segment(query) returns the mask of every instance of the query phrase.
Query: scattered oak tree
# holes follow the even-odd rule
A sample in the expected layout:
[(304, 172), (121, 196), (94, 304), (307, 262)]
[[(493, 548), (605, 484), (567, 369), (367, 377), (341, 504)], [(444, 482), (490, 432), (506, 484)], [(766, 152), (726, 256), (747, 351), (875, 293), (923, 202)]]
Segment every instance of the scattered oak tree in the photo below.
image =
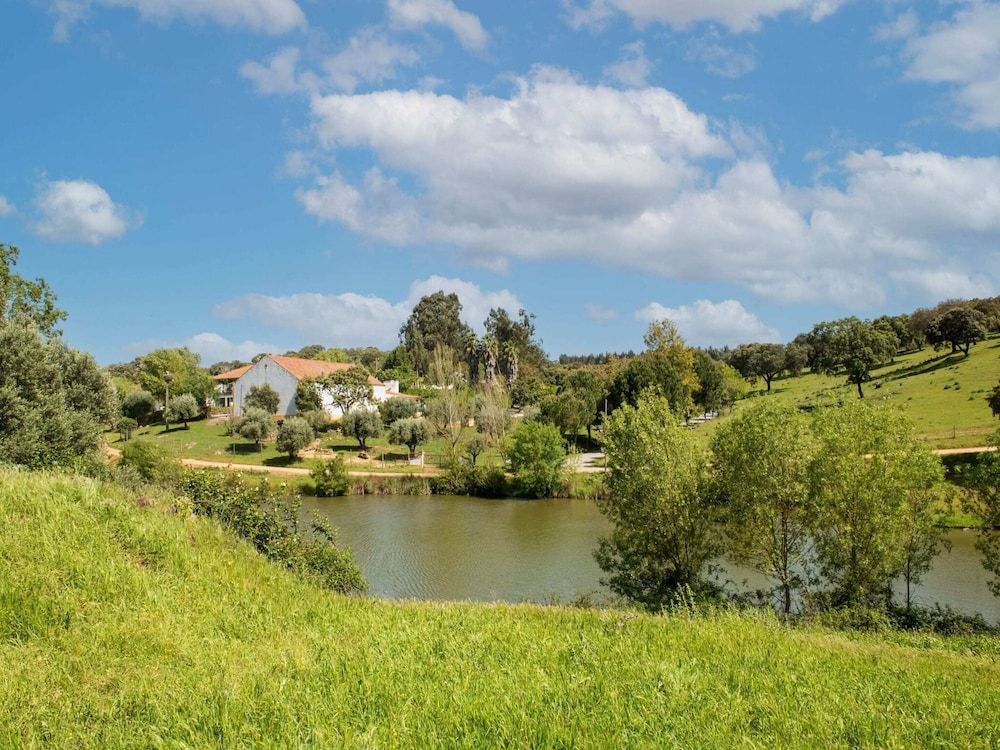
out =
[(953, 353), (961, 351), (965, 356), (969, 355), (971, 346), (985, 339), (988, 333), (986, 316), (981, 312), (972, 308), (961, 306), (950, 309), (932, 322), (927, 329), (926, 336), (928, 341), (936, 350), (949, 345)]
[(865, 321), (851, 317), (829, 324), (829, 339), (817, 364), (818, 369), (832, 375), (842, 370), (846, 373), (848, 382), (856, 386), (859, 398), (864, 398), (863, 384), (871, 379), (871, 371), (890, 361), (897, 351), (899, 343), (894, 334)]

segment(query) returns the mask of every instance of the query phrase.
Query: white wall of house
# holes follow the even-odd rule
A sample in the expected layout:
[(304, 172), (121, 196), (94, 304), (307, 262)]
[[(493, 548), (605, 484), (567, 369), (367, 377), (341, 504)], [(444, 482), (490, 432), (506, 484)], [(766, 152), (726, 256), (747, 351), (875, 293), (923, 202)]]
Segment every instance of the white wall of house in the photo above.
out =
[(296, 410), (294, 403), (298, 381), (293, 375), (268, 357), (264, 357), (234, 383), (235, 407), (234, 413), (238, 416), (242, 416), (244, 409), (244, 400), (254, 385), (270, 385), (279, 395), (279, 404), (277, 414), (287, 416), (295, 414)]

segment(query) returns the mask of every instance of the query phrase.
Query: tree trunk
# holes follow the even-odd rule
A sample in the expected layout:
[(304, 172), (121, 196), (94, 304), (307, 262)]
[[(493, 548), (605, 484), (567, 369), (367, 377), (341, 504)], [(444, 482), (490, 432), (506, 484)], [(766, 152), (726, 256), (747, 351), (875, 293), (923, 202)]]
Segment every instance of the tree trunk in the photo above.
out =
[(864, 398), (864, 394), (862, 386), (862, 382), (860, 380), (856, 382), (859, 398), (863, 399)]

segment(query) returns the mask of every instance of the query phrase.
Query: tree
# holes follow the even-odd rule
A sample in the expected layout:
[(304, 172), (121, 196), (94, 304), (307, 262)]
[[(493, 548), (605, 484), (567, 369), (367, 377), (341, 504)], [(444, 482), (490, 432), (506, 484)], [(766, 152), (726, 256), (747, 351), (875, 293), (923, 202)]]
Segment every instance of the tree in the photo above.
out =
[(126, 442), (131, 439), (133, 433), (138, 426), (138, 422), (134, 419), (129, 417), (120, 417), (116, 423), (116, 428), (120, 435), (121, 441)]
[(138, 364), (138, 382), (143, 389), (151, 393), (161, 402), (166, 401), (166, 384), (164, 380), (165, 373), (170, 372), (173, 377), (170, 387), (170, 398), (187, 393), (192, 395), (199, 403), (204, 403), (216, 394), (216, 383), (200, 366), (199, 356), (185, 348), (157, 349), (140, 358)]
[(483, 385), (478, 390), (475, 400), (475, 421), (478, 432), (482, 434), (491, 445), (497, 445), (501, 444), (506, 435), (511, 423), (511, 396), (505, 388), (497, 385)]
[(571, 437), (575, 445), (580, 431), (593, 422), (594, 414), (594, 409), (591, 403), (575, 391), (567, 389), (559, 393), (549, 396), (541, 403), (540, 412), (542, 419), (555, 425), (563, 436)]
[(798, 377), (808, 365), (809, 355), (807, 348), (799, 344), (793, 342), (785, 346), (784, 361), (785, 368), (792, 377)]
[(461, 320), (462, 306), (456, 293), (445, 294), (442, 290), (422, 298), (418, 301), (411, 314), (400, 330), (400, 339), (408, 352), (415, 370), (420, 374), (425, 376), (429, 373), (432, 360), (432, 352), (443, 347), (452, 352), (462, 351), (469, 329)]
[(147, 391), (137, 391), (126, 396), (122, 402), (121, 410), (124, 416), (134, 419), (140, 425), (145, 424), (156, 409), (156, 404), (155, 399), (152, 394)]
[(991, 410), (994, 417), (1000, 417), (1000, 383), (998, 383), (986, 398), (987, 403)]
[(245, 411), (239, 426), (238, 431), (243, 438), (252, 442), (257, 446), (258, 450), (262, 450), (262, 444), (272, 433), (274, 425), (271, 415), (259, 408), (250, 408)]
[(816, 449), (807, 417), (794, 408), (764, 401), (743, 412), (721, 427), (714, 440), (713, 448), (722, 498), (728, 502), (725, 529), (731, 544), (729, 550), (736, 562), (753, 567), (775, 581), (783, 614), (787, 617), (791, 613), (793, 593), (804, 584), (800, 572), (809, 541), (809, 534), (805, 519), (810, 487), (810, 466)]
[(898, 349), (898, 341), (892, 332), (876, 327), (870, 323), (851, 317), (829, 324), (822, 324), (828, 326), (828, 341), (817, 364), (817, 369), (832, 375), (844, 369), (849, 383), (856, 385), (859, 397), (864, 399), (863, 383), (868, 381), (872, 370), (892, 359)]
[(418, 446), (429, 439), (429, 430), (426, 420), (419, 418), (409, 417), (397, 420), (392, 423), (389, 432), (389, 439), (392, 443), (405, 445), (408, 449), (408, 454), (411, 459)]
[(313, 483), (313, 493), (318, 497), (333, 497), (346, 495), (350, 491), (352, 483), (346, 464), (342, 457), (338, 455), (334, 459), (317, 463), (310, 473)]
[(747, 379), (752, 382), (759, 378), (763, 378), (770, 392), (773, 379), (786, 369), (786, 348), (780, 344), (766, 343), (742, 344), (729, 354), (729, 363)]
[(475, 435), (465, 442), (465, 452), (469, 459), (472, 466), (476, 466), (478, 459), (487, 449), (489, 445), (486, 439), (481, 435)]
[(56, 326), (67, 317), (66, 313), (56, 307), (56, 297), (46, 282), (42, 279), (30, 280), (20, 276), (14, 272), (20, 252), (17, 247), (0, 243), (0, 322), (14, 322), (33, 325), (43, 337), (57, 335)]
[(725, 403), (723, 362), (715, 360), (705, 352), (700, 350), (695, 352), (695, 371), (699, 385), (693, 396), (695, 404), (705, 413), (718, 412)]
[(551, 424), (530, 420), (522, 423), (513, 433), (506, 452), (519, 494), (528, 497), (546, 497), (552, 494), (562, 481), (562, 474), (566, 458), (563, 441), (558, 429)]
[(721, 396), (722, 404), (726, 407), (732, 408), (737, 401), (743, 398), (747, 395), (749, 388), (746, 380), (732, 367), (724, 362), (720, 362), (719, 366), (723, 379), (723, 383), (721, 391)]
[(270, 384), (252, 385), (244, 399), (244, 408), (254, 408), (262, 410), (269, 415), (273, 415), (277, 413), (280, 401), (280, 395)]
[(940, 460), (913, 434), (912, 425), (899, 413), (884, 405), (870, 406), (859, 401), (841, 407), (821, 410), (814, 417), (814, 430), (819, 444), (812, 464), (808, 524), (815, 543), (817, 561), (831, 591), (833, 605), (886, 606), (891, 600), (891, 582), (906, 567), (908, 542), (920, 543), (913, 534), (915, 509), (928, 506), (918, 495), (933, 492), (944, 474)]
[(436, 388), (435, 395), (426, 402), (426, 416), (436, 434), (448, 440), (452, 459), (455, 459), (455, 452), (464, 430), (472, 414), (472, 395), (456, 372), (453, 358), (449, 352), (442, 350), (434, 352), (431, 378)]
[(667, 398), (677, 416), (685, 418), (690, 414), (693, 403), (694, 383), (696, 384), (693, 363), (679, 362), (668, 353), (656, 351), (645, 353), (631, 360), (618, 373), (611, 382), (607, 396), (608, 408), (613, 410), (625, 405), (636, 406), (643, 395), (650, 392), (659, 394)]
[(201, 410), (198, 403), (192, 395), (187, 393), (172, 397), (165, 411), (164, 418), (166, 423), (177, 422), (182, 422), (185, 429), (188, 429), (188, 422), (200, 416)]
[(340, 429), (345, 437), (352, 437), (358, 441), (359, 446), (362, 451), (367, 451), (367, 440), (381, 436), (383, 427), (381, 418), (377, 410), (360, 409), (345, 414), (340, 421)]
[(373, 397), (373, 389), (370, 383), (368, 374), (360, 367), (353, 367), (337, 371), (321, 377), (316, 381), (322, 390), (329, 395), (332, 402), (340, 409), (341, 413), (345, 416), (357, 405), (366, 403), (371, 401)]
[(297, 386), (294, 402), (297, 413), (322, 411), (323, 407), (319, 388), (314, 380), (301, 380)]
[(919, 489), (907, 493), (903, 516), (903, 550), (904, 560), (901, 572), (905, 588), (905, 606), (908, 611), (912, 609), (913, 587), (920, 582), (929, 571), (942, 548), (951, 551), (951, 542), (944, 537), (944, 525), (947, 519), (946, 505), (942, 501), (941, 493)]
[(208, 369), (209, 375), (216, 376), (245, 366), (249, 364), (241, 360), (230, 360), (213, 363)]
[(299, 452), (309, 446), (314, 439), (315, 435), (310, 423), (301, 417), (294, 416), (285, 419), (277, 434), (276, 445), (279, 451), (288, 453), (292, 460), (297, 459)]
[(977, 310), (963, 306), (950, 309), (932, 322), (926, 332), (927, 340), (937, 349), (950, 345), (953, 353), (961, 351), (968, 357), (971, 346), (987, 338), (987, 319), (985, 315)]
[(504, 308), (492, 308), (483, 324), (488, 337), (496, 341), (500, 369), (506, 380), (508, 387), (513, 388), (518, 379), (519, 367), (522, 362), (528, 362), (536, 368), (546, 361), (545, 355), (535, 337), (534, 315), (523, 309), (519, 309), (514, 318)]
[(392, 398), (379, 405), (379, 409), (383, 422), (387, 426), (391, 426), (398, 420), (416, 417), (420, 409), (420, 404), (418, 400), (407, 398)]
[(688, 587), (700, 596), (714, 589), (702, 576), (708, 562), (720, 552), (714, 514), (704, 492), (708, 480), (707, 459), (692, 433), (680, 426), (670, 402), (660, 395), (641, 399), (636, 407), (626, 404), (612, 414), (604, 426), (604, 443), (609, 469), (606, 479), (607, 494), (597, 505), (613, 526), (610, 535), (601, 540), (595, 556), (600, 566), (610, 576), (606, 581), (613, 591), (656, 611)]
[(982, 565), (991, 575), (988, 585), (994, 595), (1000, 597), (1000, 430), (992, 435), (990, 442), (996, 450), (992, 452), (980, 453), (973, 464), (963, 470), (962, 479), (975, 493), (970, 504), (973, 511), (982, 521), (976, 546), (983, 556)]

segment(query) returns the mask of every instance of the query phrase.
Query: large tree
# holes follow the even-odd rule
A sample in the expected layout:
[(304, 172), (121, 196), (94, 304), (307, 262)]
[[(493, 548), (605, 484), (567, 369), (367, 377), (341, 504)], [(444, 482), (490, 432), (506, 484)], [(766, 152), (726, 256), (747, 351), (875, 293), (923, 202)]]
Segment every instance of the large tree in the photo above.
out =
[(400, 331), (400, 338), (412, 361), (415, 370), (420, 374), (425, 376), (429, 373), (432, 361), (432, 354), (436, 349), (445, 348), (452, 352), (462, 352), (470, 329), (461, 319), (462, 306), (457, 294), (439, 291), (419, 299), (408, 319), (403, 325)]
[(871, 379), (871, 371), (891, 360), (898, 350), (899, 342), (895, 335), (890, 331), (854, 317), (849, 317), (826, 325), (829, 336), (817, 365), (818, 369), (829, 374), (835, 374), (842, 371), (846, 374), (848, 382), (856, 386), (859, 398), (864, 398), (863, 384)]
[(763, 379), (767, 386), (767, 391), (771, 390), (773, 380), (787, 368), (786, 349), (783, 345), (771, 343), (752, 343), (741, 345), (729, 354), (728, 362), (746, 378), (752, 382), (758, 378)]
[(937, 349), (950, 345), (952, 353), (961, 351), (968, 357), (971, 346), (985, 339), (987, 335), (987, 318), (981, 311), (964, 306), (952, 308), (933, 321), (928, 328), (926, 334), (928, 342)]
[(603, 431), (608, 464), (607, 497), (598, 501), (600, 510), (612, 523), (611, 535), (601, 540), (595, 557), (603, 570), (609, 574), (608, 585), (615, 592), (655, 610), (670, 602), (677, 594), (689, 588), (699, 595), (713, 589), (705, 577), (706, 566), (720, 551), (715, 514), (705, 491), (708, 480), (708, 460), (692, 432), (680, 426), (667, 398), (656, 396), (640, 400), (638, 406), (624, 405), (611, 416)]
[(357, 405), (370, 401), (373, 396), (373, 388), (369, 381), (368, 373), (359, 367), (353, 367), (337, 371), (318, 378), (316, 382), (323, 391), (328, 394), (331, 400), (341, 411), (345, 416)]
[(216, 383), (200, 365), (200, 357), (186, 348), (157, 349), (140, 358), (138, 364), (138, 381), (142, 388), (151, 393), (161, 401), (165, 401), (167, 385), (163, 377), (168, 371), (173, 377), (169, 390), (171, 397), (187, 393), (191, 395), (201, 404), (214, 396)]

